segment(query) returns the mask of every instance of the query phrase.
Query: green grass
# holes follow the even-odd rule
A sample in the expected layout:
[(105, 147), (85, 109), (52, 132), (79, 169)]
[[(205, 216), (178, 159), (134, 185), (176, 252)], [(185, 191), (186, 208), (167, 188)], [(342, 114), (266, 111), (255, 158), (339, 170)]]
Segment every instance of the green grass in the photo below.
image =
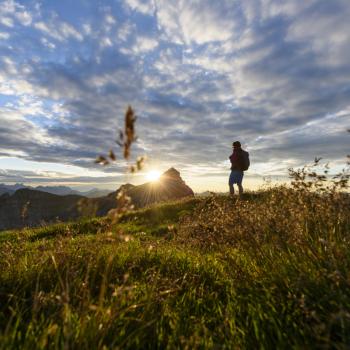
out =
[[(225, 348), (269, 349), (274, 348), (350, 348), (350, 261), (349, 208), (337, 198), (332, 198), (332, 209), (326, 199), (310, 201), (310, 197), (295, 197), (289, 192), (272, 191), (250, 196), (239, 202), (225, 197), (186, 200), (158, 205), (124, 215), (118, 224), (112, 225), (107, 218), (85, 220), (77, 223), (61, 224), (35, 229), (0, 233), (0, 349), (91, 349), (124, 348), (128, 349)], [(337, 217), (331, 218), (333, 208), (337, 213)], [(299, 208), (301, 199), (305, 207)], [(328, 219), (327, 224), (319, 221)]]

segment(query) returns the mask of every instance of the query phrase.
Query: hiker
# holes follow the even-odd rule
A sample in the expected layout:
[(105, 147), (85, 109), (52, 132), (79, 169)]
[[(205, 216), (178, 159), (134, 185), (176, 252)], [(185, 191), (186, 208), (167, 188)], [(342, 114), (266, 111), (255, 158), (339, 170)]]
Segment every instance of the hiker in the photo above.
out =
[(245, 151), (241, 148), (241, 144), (238, 140), (232, 143), (233, 152), (229, 158), (231, 163), (231, 173), (229, 179), (229, 183), (230, 195), (233, 196), (234, 194), (234, 184), (237, 184), (239, 191), (239, 195), (243, 194), (242, 180), (243, 180), (244, 171), (248, 169), (250, 164), (249, 159), (249, 153)]

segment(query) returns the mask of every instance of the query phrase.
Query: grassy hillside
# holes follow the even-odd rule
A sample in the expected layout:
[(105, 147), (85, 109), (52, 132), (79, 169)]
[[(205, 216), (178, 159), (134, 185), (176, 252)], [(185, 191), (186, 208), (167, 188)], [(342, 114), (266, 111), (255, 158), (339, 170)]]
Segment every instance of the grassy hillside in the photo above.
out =
[(106, 219), (93, 219), (71, 224), (62, 224), (36, 229), (0, 233), (0, 349), (68, 348), (73, 349), (136, 348), (229, 348), (346, 348), (350, 346), (350, 235), (349, 196), (333, 192), (324, 195), (283, 188), (268, 191), (247, 195), (241, 200), (234, 200), (224, 196), (201, 198), (163, 204), (124, 215), (118, 224), (113, 225)]

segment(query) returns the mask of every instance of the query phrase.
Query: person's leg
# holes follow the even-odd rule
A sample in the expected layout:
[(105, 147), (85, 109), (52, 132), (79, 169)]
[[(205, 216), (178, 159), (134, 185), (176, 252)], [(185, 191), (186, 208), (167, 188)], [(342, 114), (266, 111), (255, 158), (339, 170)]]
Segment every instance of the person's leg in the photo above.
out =
[(234, 185), (231, 183), (229, 183), (230, 195), (233, 196), (234, 194)]
[(230, 195), (233, 196), (234, 194), (233, 178), (233, 176), (232, 171), (229, 178), (229, 185)]
[(240, 197), (243, 193), (243, 188), (242, 184), (244, 173), (242, 172), (238, 182), (237, 184), (239, 191), (239, 192)]

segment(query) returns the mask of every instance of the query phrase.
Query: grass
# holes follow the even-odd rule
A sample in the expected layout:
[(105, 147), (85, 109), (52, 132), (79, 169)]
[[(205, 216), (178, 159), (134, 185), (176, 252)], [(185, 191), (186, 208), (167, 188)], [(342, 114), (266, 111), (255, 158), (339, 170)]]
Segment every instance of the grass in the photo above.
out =
[(113, 226), (106, 218), (85, 220), (75, 223), (59, 224), (41, 228), (0, 233), (0, 349), (100, 349), (115, 348), (138, 349), (254, 348), (266, 349), (315, 348), (344, 349), (350, 347), (350, 237), (349, 196), (334, 193), (321, 195), (282, 188), (249, 195), (239, 201), (223, 196), (193, 199), (162, 204), (126, 214)]

